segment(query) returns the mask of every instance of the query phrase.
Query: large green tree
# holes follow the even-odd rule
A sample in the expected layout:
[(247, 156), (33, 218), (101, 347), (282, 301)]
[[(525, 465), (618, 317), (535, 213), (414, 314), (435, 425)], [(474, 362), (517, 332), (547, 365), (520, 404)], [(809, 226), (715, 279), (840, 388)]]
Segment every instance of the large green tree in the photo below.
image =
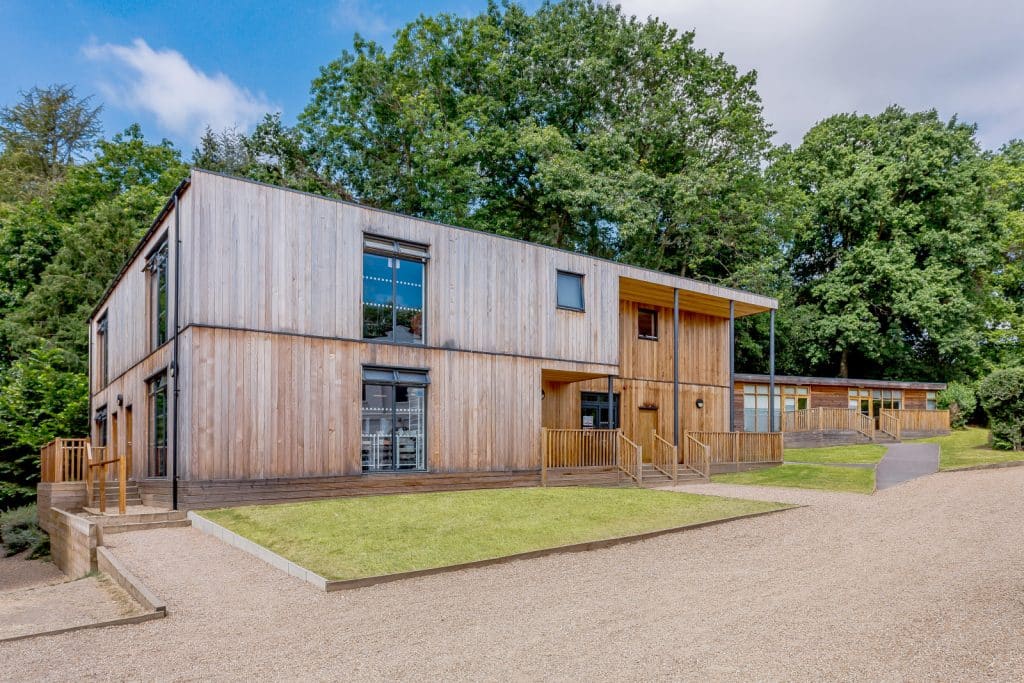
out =
[(790, 314), (803, 322), (788, 342), (803, 348), (805, 369), (825, 375), (936, 379), (977, 376), (986, 360), (993, 269), (1001, 262), (999, 243), (1003, 228), (1003, 208), (990, 197), (990, 162), (980, 150), (972, 127), (957, 120), (942, 121), (934, 111), (911, 113), (895, 106), (876, 116), (846, 114), (830, 117), (812, 128), (797, 149), (781, 154), (773, 173), (802, 196), (800, 227), (788, 249), (795, 296)]
[(640, 20), (623, 15), (618, 7), (581, 0), (544, 4), (532, 15), (516, 4), (490, 5), (482, 15), (465, 18), (445, 14), (420, 18), (397, 32), (392, 50), (357, 37), (353, 49), (322, 69), (299, 124), (322, 174), (359, 202), (684, 274), (735, 282), (750, 262), (775, 248), (760, 171), (770, 134), (762, 116), (754, 73), (740, 73), (721, 57), (695, 48), (693, 33), (680, 33), (656, 19)]
[(992, 160), (992, 194), (1006, 209), (1001, 247), (1003, 260), (994, 271), (990, 339), (996, 351), (996, 363), (1024, 365), (1024, 140), (1015, 140), (1006, 144)]

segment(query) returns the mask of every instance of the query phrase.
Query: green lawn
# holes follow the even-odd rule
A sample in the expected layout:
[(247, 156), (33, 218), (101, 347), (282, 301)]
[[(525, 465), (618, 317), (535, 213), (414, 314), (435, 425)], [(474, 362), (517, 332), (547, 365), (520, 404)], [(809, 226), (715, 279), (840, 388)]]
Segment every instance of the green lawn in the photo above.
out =
[(989, 447), (989, 430), (978, 428), (966, 428), (968, 429), (953, 432), (947, 436), (934, 437), (918, 440), (923, 443), (936, 443), (940, 445), (940, 469), (954, 469), (984, 464), (1014, 461), (1024, 461), (1024, 453), (1019, 452), (994, 450)]
[(881, 460), (887, 450), (886, 446), (871, 444), (854, 445), (816, 448), (800, 448), (786, 449), (784, 455), (785, 462), (818, 463), (822, 464), (835, 463), (852, 463), (875, 464)]
[(780, 466), (743, 472), (714, 475), (711, 480), (717, 483), (790, 487), (841, 491), (870, 494), (875, 490), (875, 474), (873, 468), (843, 467), (824, 465), (814, 465), (785, 464)]
[(611, 538), (789, 507), (781, 504), (655, 490), (651, 489), (567, 488), (529, 488), (356, 497), (280, 505), (256, 506), (204, 511), (202, 515), (329, 579), (350, 579), (445, 566), (588, 541)]

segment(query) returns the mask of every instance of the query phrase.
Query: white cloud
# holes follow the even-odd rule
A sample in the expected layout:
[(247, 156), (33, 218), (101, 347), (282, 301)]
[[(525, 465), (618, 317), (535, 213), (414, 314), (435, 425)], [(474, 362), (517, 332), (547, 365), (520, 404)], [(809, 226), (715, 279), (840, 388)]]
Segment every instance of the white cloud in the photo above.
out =
[(335, 28), (343, 30), (357, 32), (367, 37), (381, 37), (391, 33), (392, 27), (382, 14), (379, 7), (375, 4), (368, 3), (364, 0), (338, 0), (332, 18)]
[(136, 39), (129, 45), (89, 45), (83, 48), (84, 55), (93, 61), (113, 63), (116, 82), (105, 82), (101, 85), (108, 100), (124, 108), (151, 113), (166, 130), (175, 135), (185, 137), (194, 142), (208, 125), (216, 131), (228, 128), (247, 129), (274, 108), (262, 95), (255, 95), (234, 83), (228, 76), (219, 72), (211, 76), (194, 67), (181, 53), (170, 49), (154, 50), (143, 39)]
[(627, 14), (657, 16), (678, 29), (695, 30), (697, 45), (713, 53), (724, 52), (726, 59), (745, 71), (756, 68), (766, 116), (777, 131), (777, 142), (797, 143), (816, 121), (837, 112), (876, 113), (891, 103), (913, 110), (936, 108), (947, 119), (956, 113), (961, 120), (977, 123), (982, 144), (993, 149), (1014, 137), (1024, 137), (1024, 49), (1020, 48), (1024, 27), (1024, 9), (1017, 0), (917, 0), (773, 0), (618, 0)]

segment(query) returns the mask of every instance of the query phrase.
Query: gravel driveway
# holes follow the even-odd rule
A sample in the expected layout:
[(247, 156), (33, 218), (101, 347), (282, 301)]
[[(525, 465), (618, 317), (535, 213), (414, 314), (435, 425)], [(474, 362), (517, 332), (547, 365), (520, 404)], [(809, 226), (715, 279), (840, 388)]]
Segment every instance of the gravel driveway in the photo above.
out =
[(1024, 667), (1024, 468), (927, 476), (871, 496), (716, 485), (685, 488), (692, 492), (722, 493), (802, 503), (810, 507), (592, 552), (549, 557), (331, 594), (322, 593), (192, 529), (164, 529), (114, 536), (115, 553), (169, 604), (170, 618), (133, 626), (82, 632), (0, 647), (0, 675), (20, 679), (441, 679), (941, 680), (1021, 680)]

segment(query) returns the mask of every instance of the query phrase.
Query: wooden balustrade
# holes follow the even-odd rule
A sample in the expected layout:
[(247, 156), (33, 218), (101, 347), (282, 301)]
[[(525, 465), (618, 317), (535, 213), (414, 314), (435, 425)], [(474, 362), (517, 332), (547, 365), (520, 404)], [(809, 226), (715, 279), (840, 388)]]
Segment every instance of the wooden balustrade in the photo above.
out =
[(901, 438), (901, 421), (899, 415), (900, 411), (883, 409), (879, 415), (879, 431), (883, 432), (889, 435), (898, 442)]
[(781, 432), (713, 432), (693, 431), (685, 434), (708, 447), (710, 464), (735, 464), (738, 470), (742, 464), (778, 463), (783, 462), (783, 437)]
[(106, 511), (106, 481), (116, 479), (118, 483), (118, 506), (120, 514), (126, 514), (126, 487), (128, 474), (128, 464), (125, 457), (108, 457), (108, 449), (104, 447), (94, 447), (86, 438), (57, 438), (40, 447), (40, 455), (41, 483), (84, 482), (86, 487), (86, 499), (91, 507), (93, 500), (93, 481), (97, 480), (99, 489), (99, 506), (101, 513)]
[(653, 449), (650, 455), (652, 465), (658, 470), (668, 476), (675, 482), (678, 478), (678, 467), (679, 463), (678, 450), (673, 444), (664, 439), (653, 430), (653, 437), (652, 441)]
[(638, 485), (642, 485), (643, 467), (641, 446), (628, 439), (620, 430), (616, 430), (617, 435), (618, 455), (619, 453), (618, 466), (621, 471), (631, 477)]
[(918, 432), (950, 432), (950, 416), (948, 410), (933, 410), (903, 409), (898, 412), (901, 433)]
[(40, 448), (41, 481), (45, 483), (57, 483), (77, 481), (84, 481), (86, 477), (86, 449), (87, 439), (56, 438)]
[(697, 439), (688, 432), (684, 432), (682, 464), (686, 467), (696, 472), (706, 479), (710, 477), (710, 470), (711, 462), (710, 447)]
[(857, 431), (873, 438), (874, 426), (873, 420), (856, 409), (825, 407), (817, 407), (781, 413), (780, 427), (782, 432), (847, 431)]

